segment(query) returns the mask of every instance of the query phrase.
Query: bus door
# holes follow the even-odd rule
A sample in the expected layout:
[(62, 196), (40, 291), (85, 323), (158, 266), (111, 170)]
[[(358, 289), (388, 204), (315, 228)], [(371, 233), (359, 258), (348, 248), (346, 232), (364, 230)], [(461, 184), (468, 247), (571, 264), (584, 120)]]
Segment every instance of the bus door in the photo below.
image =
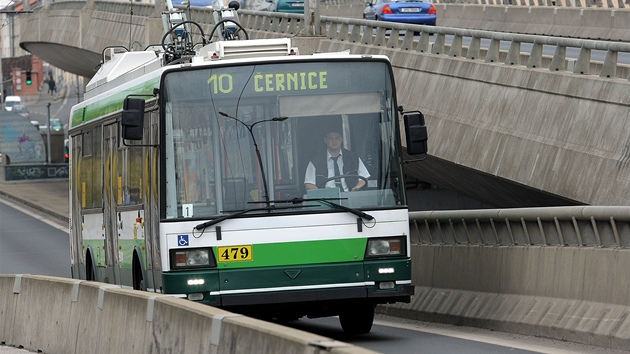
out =
[(104, 192), (104, 215), (105, 237), (106, 276), (104, 282), (115, 284), (119, 278), (118, 250), (117, 219), (117, 203), (118, 181), (116, 167), (117, 152), (118, 148), (117, 139), (117, 124), (104, 125), (103, 136), (104, 174), (105, 181)]
[[(159, 243), (159, 185), (158, 181), (159, 161), (159, 149), (155, 148), (144, 148), (143, 157), (144, 170), (143, 174), (145, 182), (142, 187), (144, 195), (143, 199), (144, 203), (146, 250), (146, 258), (145, 271), (147, 279), (147, 288), (159, 289), (161, 285), (161, 267)], [(144, 144), (153, 145), (157, 145), (159, 141), (159, 117), (157, 110), (145, 113), (145, 121)]]

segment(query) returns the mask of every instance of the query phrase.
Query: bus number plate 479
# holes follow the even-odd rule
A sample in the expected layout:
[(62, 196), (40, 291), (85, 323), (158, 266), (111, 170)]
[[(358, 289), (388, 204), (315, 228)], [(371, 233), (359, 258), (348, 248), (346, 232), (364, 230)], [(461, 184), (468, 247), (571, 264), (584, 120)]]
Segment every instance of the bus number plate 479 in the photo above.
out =
[(219, 261), (223, 262), (244, 261), (251, 261), (253, 256), (252, 251), (252, 245), (242, 245), (239, 246), (218, 247), (218, 253)]

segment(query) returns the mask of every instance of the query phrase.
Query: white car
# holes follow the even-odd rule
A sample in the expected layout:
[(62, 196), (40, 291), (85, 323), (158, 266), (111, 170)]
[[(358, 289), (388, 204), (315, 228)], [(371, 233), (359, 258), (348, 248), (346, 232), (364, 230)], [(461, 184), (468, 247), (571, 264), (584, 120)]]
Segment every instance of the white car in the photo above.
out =
[(21, 97), (19, 96), (7, 96), (5, 100), (5, 108), (7, 111), (11, 111), (14, 105), (22, 104), (21, 103)]

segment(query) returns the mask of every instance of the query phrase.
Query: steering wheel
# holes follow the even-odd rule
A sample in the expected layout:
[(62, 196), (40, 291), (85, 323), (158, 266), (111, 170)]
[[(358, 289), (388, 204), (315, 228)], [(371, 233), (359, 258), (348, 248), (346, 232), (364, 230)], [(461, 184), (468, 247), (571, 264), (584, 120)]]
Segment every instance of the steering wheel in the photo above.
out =
[(364, 177), (359, 175), (355, 175), (347, 174), (349, 175), (344, 175), (329, 177), (325, 179), (321, 182), (321, 186), (319, 183), (317, 186), (319, 188), (324, 188), (327, 182), (331, 181), (332, 180), (344, 178), (357, 178), (363, 180), (365, 183), (359, 190), (363, 188), (368, 184), (368, 180)]

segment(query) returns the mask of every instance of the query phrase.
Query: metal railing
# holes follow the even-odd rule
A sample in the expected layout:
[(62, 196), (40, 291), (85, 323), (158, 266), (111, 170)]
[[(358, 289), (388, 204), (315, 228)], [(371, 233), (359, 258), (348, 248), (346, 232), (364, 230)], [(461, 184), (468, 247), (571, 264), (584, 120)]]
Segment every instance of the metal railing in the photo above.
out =
[(410, 212), (410, 227), (412, 243), (418, 244), (498, 245), (575, 246), (607, 247), (630, 248), (630, 207), (600, 206), (573, 206), (565, 207), (527, 208), (447, 211), (426, 211)]
[[(534, 69), (543, 68), (555, 72), (570, 72), (581, 75), (595, 74), (602, 78), (617, 78), (630, 79), (630, 66), (620, 65), (617, 60), (619, 53), (630, 53), (630, 43), (611, 42), (495, 32), (444, 27), (426, 26), (321, 16), (321, 31), (329, 39), (402, 50), (464, 58), (471, 60), (482, 60), (488, 63), (502, 62), (508, 65), (520, 65)], [(606, 51), (604, 63), (592, 61), (591, 56), (592, 50)], [(579, 56), (575, 59), (566, 58), (567, 48), (579, 48)], [(553, 56), (543, 56), (543, 46), (555, 47)], [(509, 49), (505, 53), (500, 50), (501, 42), (509, 42)], [(525, 53), (521, 52), (521, 44), (531, 44), (529, 51)], [(451, 39), (450, 43), (445, 42), (448, 35)], [(462, 44), (469, 41), (467, 47)], [(416, 40), (416, 32), (420, 35)]]
[[(589, 40), (506, 33), (433, 26), (426, 26), (325, 16), (320, 16), (320, 22), (307, 31), (303, 28), (303, 15), (246, 10), (239, 10), (242, 24), (248, 29), (288, 35), (311, 34), (320, 34), (332, 40), (410, 51), (463, 58), (470, 60), (482, 60), (488, 63), (503, 63), (509, 65), (518, 65), (534, 69), (542, 68), (554, 72), (570, 72), (580, 75), (596, 75), (602, 78), (617, 78), (630, 79), (630, 65), (618, 64), (618, 53), (630, 54), (630, 43)], [(93, 7), (97, 10), (126, 14), (130, 12), (129, 4), (103, 1), (95, 1)], [(154, 13), (155, 5), (145, 4), (133, 4), (134, 15), (150, 17)], [(60, 1), (51, 4), (51, 9), (76, 9), (83, 1)], [(207, 16), (213, 9), (201, 8), (193, 8), (196, 19), (202, 18), (206, 21), (212, 21), (212, 16)], [(604, 62), (591, 60), (591, 52), (595, 50), (605, 52)], [(578, 58), (567, 58), (566, 53), (569, 48), (579, 49)], [(553, 49), (554, 55), (543, 55), (544, 47)], [(501, 50), (501, 43), (509, 43), (509, 50)], [(530, 48), (525, 52), (520, 51), (525, 43)]]
[(440, 4), (445, 4), (449, 3), (458, 4), (483, 5), (494, 5), (517, 6), (538, 6), (561, 7), (592, 8), (617, 8), (621, 9), (628, 8), (630, 4), (630, 0), (432, 0), (433, 3)]

